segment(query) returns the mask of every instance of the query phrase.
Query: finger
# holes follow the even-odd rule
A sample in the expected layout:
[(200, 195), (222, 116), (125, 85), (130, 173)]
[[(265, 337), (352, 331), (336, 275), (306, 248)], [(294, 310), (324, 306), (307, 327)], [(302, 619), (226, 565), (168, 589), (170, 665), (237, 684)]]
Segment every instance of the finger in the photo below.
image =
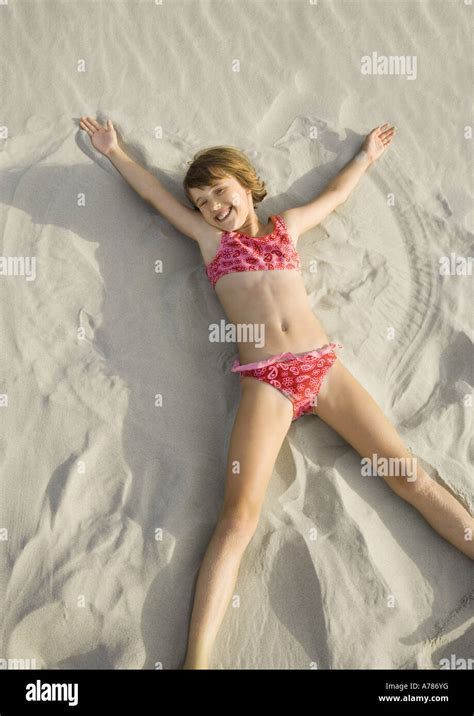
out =
[(95, 129), (91, 123), (89, 118), (87, 117), (86, 117), (83, 122), (86, 128), (89, 132), (94, 132), (95, 130)]
[(371, 134), (372, 134), (376, 137), (381, 136), (381, 135), (383, 128), (387, 125), (380, 125), (378, 126), (372, 130)]
[(81, 121), (81, 128), (89, 134), (92, 134), (93, 132), (93, 131), (86, 121), (82, 120)]
[(90, 118), (91, 123), (93, 127), (97, 130), (103, 129), (103, 126), (93, 118)]

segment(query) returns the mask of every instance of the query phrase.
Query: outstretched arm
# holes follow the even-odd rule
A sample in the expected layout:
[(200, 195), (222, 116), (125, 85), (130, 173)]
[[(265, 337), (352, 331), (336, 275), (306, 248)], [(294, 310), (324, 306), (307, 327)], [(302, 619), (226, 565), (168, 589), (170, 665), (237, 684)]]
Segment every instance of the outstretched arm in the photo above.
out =
[(179, 231), (190, 238), (196, 240), (205, 222), (201, 214), (187, 207), (176, 199), (163, 185), (157, 178), (131, 158), (119, 145), (116, 132), (110, 119), (103, 125), (97, 122), (93, 117), (81, 117), (80, 125), (89, 135), (91, 142), (95, 149), (108, 158), (131, 187), (146, 201), (150, 204)]
[(320, 195), (310, 202), (302, 206), (293, 208), (284, 212), (288, 222), (292, 227), (292, 234), (298, 236), (315, 227), (330, 213), (341, 204), (345, 202), (351, 192), (370, 165), (383, 154), (393, 138), (396, 128), (385, 123), (373, 129), (367, 136), (359, 152), (329, 183)]

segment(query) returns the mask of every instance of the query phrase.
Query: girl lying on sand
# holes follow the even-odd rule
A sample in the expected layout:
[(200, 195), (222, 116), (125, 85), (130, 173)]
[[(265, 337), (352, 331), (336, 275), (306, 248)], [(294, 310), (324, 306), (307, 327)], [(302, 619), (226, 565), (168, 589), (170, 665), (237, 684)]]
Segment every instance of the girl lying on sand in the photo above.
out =
[(254, 208), (266, 195), (265, 185), (246, 156), (235, 147), (215, 147), (198, 152), (189, 166), (182, 186), (193, 209), (176, 200), (153, 175), (133, 161), (119, 145), (111, 120), (104, 126), (89, 116), (81, 118), (81, 125), (98, 151), (107, 156), (129, 184), (179, 231), (198, 243), (206, 268), (206, 273), (232, 325), (258, 325), (264, 327), (265, 347), (242, 341), (231, 371), (240, 375), (241, 396), (230, 438), (225, 495), (221, 512), (198, 575), (184, 668), (208, 668), (213, 645), (235, 587), (241, 558), (256, 529), (266, 490), (280, 448), (291, 423), (306, 414), (317, 415), (347, 441), (363, 458), (380, 467), (377, 473), (399, 497), (411, 504), (442, 537), (473, 560), (473, 518), (451, 493), (428, 476), (370, 394), (353, 376), (336, 352), (344, 346), (330, 340), (311, 308), (305, 288), (297, 246), (300, 237), (314, 227), (345, 201), (368, 168), (386, 152), (396, 132), (386, 123), (371, 130), (357, 155), (336, 175), (316, 198), (304, 205), (283, 210), (262, 223)]

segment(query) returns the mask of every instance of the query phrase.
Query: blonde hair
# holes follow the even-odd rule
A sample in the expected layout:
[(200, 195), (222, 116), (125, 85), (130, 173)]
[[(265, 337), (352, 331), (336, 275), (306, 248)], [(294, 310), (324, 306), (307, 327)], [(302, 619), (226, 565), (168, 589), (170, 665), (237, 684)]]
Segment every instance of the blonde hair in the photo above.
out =
[(183, 181), (184, 193), (194, 208), (198, 211), (188, 189), (214, 185), (226, 175), (231, 175), (245, 188), (251, 190), (254, 209), (256, 204), (262, 201), (267, 194), (264, 181), (260, 179), (251, 163), (244, 153), (235, 147), (229, 146), (216, 146), (198, 151), (194, 156), (192, 161), (188, 162), (189, 167)]

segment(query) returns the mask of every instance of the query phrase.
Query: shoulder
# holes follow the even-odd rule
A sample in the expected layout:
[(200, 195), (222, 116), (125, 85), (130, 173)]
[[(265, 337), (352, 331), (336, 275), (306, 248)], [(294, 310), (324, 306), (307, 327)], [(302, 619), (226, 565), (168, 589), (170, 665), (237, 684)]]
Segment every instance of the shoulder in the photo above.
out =
[(202, 243), (212, 242), (220, 239), (220, 237), (223, 232), (219, 229), (208, 224), (204, 219), (200, 213), (195, 215), (194, 238), (199, 243), (204, 242)]
[(288, 233), (296, 246), (299, 237), (299, 233), (296, 214), (294, 209), (289, 209), (284, 211), (277, 214), (283, 221), (286, 227)]
[(215, 256), (221, 244), (224, 232), (216, 227), (210, 225), (199, 215), (198, 219), (200, 219), (195, 228), (193, 237), (199, 246), (205, 265), (208, 265)]
[(220, 245), (223, 232), (216, 227), (213, 227), (206, 222), (200, 213), (195, 216), (196, 221), (192, 233), (192, 237), (198, 245), (205, 264), (207, 265), (210, 261), (215, 256), (217, 249)]

